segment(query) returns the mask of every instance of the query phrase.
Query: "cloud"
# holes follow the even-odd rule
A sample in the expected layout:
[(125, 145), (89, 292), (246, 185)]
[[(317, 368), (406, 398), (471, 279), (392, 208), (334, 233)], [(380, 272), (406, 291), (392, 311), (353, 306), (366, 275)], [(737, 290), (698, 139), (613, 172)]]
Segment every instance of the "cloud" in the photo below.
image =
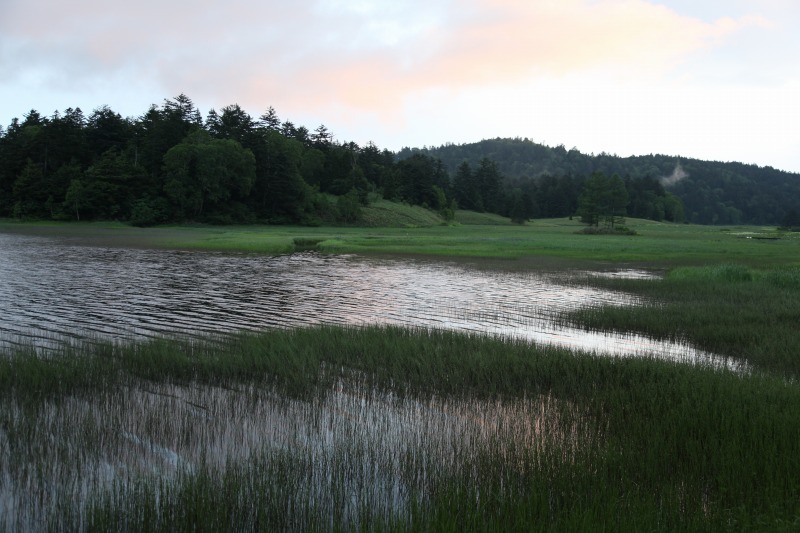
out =
[(617, 65), (625, 68), (658, 65), (669, 62), (703, 46), (710, 36), (731, 31), (735, 28), (722, 29), (693, 19), (682, 17), (664, 7), (638, 0), (609, 0), (594, 2), (583, 0), (567, 0), (536, 2), (520, 0), (479, 0), (477, 12), (481, 16), (463, 25), (450, 37), (445, 58), (453, 67), (446, 70), (446, 76), (465, 74), (473, 78), (509, 78), (539, 72), (561, 74), (588, 67)]
[(0, 56), (2, 71), (20, 74), (32, 70), (47, 70), (51, 73), (44, 81), (56, 89), (71, 91), (89, 81), (94, 82), (125, 75), (135, 79), (152, 79), (163, 87), (189, 93), (194, 89), (209, 96), (217, 91), (232, 94), (252, 77), (266, 72), (277, 78), (283, 72), (290, 74), (285, 84), (290, 85), (292, 72), (298, 68), (292, 59), (303, 54), (313, 42), (314, 26), (305, 23), (306, 13), (315, 3), (307, 0), (296, 1), (289, 10), (285, 2), (232, 0), (223, 3), (209, 0), (164, 2), (153, 0), (130, 2), (83, 0), (64, 2), (57, 0), (4, 0), (0, 12), (0, 50), (14, 50)]
[(96, 0), (5, 0), (0, 16), (3, 47), (16, 50), (1, 56), (3, 70), (18, 73), (31, 68), (50, 68), (49, 83), (67, 89), (87, 79), (127, 76), (157, 80), (165, 89), (187, 93), (203, 100), (248, 99), (241, 103), (265, 107), (278, 100), (294, 107), (322, 108), (334, 104), (378, 113), (401, 105), (408, 95), (433, 90), (458, 91), (466, 87), (513, 83), (535, 76), (560, 76), (584, 69), (610, 69), (633, 75), (658, 74), (696, 51), (719, 43), (744, 27), (764, 22), (756, 19), (721, 19), (712, 23), (681, 16), (668, 8), (643, 0), (404, 0), (388, 4), (373, 1), (303, 0), (295, 2), (232, 0), (224, 3), (207, 0), (115, 2)]
[(520, 83), (533, 78), (568, 76), (581, 71), (612, 71), (623, 77), (660, 76), (694, 53), (719, 44), (744, 28), (765, 25), (766, 21), (758, 17), (722, 18), (712, 23), (680, 15), (670, 9), (641, 0), (546, 0), (535, 2), (527, 0), (467, 0), (454, 7), (447, 23), (418, 32), (413, 41), (389, 50), (368, 50), (315, 66), (299, 74), (303, 85), (325, 85), (327, 89), (319, 98), (346, 103), (354, 108), (375, 110), (400, 105), (408, 95), (433, 90), (458, 91), (470, 88)]

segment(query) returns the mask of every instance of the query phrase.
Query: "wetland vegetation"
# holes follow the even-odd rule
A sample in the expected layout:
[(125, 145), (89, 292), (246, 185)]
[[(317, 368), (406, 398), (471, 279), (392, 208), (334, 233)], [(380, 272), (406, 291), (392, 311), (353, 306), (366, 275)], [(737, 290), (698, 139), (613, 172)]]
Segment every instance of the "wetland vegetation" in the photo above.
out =
[(793, 531), (800, 527), (800, 395), (797, 380), (800, 339), (794, 329), (800, 315), (800, 240), (758, 227), (701, 227), (628, 220), (637, 237), (576, 235), (579, 225), (563, 218), (523, 226), (449, 226), (385, 229), (217, 227), (131, 228), (119, 225), (3, 226), (3, 231), (61, 233), (63, 238), (92, 243), (275, 253), (292, 249), (296, 239), (310, 239), (323, 252), (488, 257), (486, 268), (531, 269), (543, 265), (587, 271), (602, 264), (645, 266), (666, 274), (651, 280), (591, 275), (583, 283), (623, 290), (643, 297), (636, 307), (606, 306), (564, 314), (564, 323), (687, 340), (714, 353), (748, 360), (749, 371), (647, 358), (618, 358), (463, 332), (391, 327), (317, 327), (211, 336), (186, 340), (163, 338), (126, 343), (73, 341), (50, 350), (9, 347), (0, 361), (0, 503), (6, 529), (166, 530), (273, 529), (296, 530), (525, 530), (614, 531), (735, 530)]
[(800, 389), (782, 377), (764, 374), (741, 375), (726, 370), (647, 359), (617, 359), (452, 332), (378, 328), (319, 328), (245, 334), (185, 342), (158, 340), (132, 345), (97, 344), (72, 346), (47, 356), (19, 353), (0, 366), (5, 465), (3, 494), (6, 525), (91, 530), (279, 529), (506, 530), (690, 530), (795, 529), (798, 523)]

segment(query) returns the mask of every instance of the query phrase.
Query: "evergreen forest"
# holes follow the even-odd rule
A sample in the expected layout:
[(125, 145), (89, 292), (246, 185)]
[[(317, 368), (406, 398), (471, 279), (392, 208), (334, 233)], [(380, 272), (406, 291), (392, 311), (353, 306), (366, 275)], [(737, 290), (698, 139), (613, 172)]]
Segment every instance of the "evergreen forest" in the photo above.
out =
[(584, 154), (574, 148), (567, 150), (564, 146), (550, 147), (525, 139), (495, 138), (474, 143), (415, 149), (405, 148), (398, 153), (400, 158), (422, 153), (440, 159), (448, 169), (465, 162), (474, 165), (485, 158), (495, 161), (509, 188), (519, 188), (534, 200), (534, 218), (568, 216), (576, 212), (579, 196), (588, 178), (596, 172), (609, 177), (617, 175), (623, 179), (629, 196), (627, 215), (646, 219), (683, 221), (700, 224), (749, 224), (800, 227), (800, 174), (738, 162), (720, 162), (665, 155), (651, 155), (623, 157), (602, 153), (598, 155)]
[(606, 154), (588, 155), (561, 146), (552, 148), (524, 139), (499, 139), (433, 148), (404, 148), (398, 154), (370, 143), (363, 145), (337, 140), (324, 124), (312, 129), (281, 119), (271, 106), (257, 119), (235, 104), (202, 115), (190, 98), (183, 94), (151, 106), (141, 117), (125, 118), (105, 105), (87, 115), (77, 107), (45, 116), (33, 109), (0, 130), (0, 217), (28, 220), (119, 220), (142, 226), (176, 222), (300, 224), (313, 225), (359, 224), (360, 207), (378, 198), (428, 207), (449, 221), (457, 208), (499, 214), (521, 223), (529, 219), (579, 215), (586, 223), (615, 225), (625, 216), (679, 222), (800, 226), (800, 175), (769, 168), (656, 155), (623, 158)]

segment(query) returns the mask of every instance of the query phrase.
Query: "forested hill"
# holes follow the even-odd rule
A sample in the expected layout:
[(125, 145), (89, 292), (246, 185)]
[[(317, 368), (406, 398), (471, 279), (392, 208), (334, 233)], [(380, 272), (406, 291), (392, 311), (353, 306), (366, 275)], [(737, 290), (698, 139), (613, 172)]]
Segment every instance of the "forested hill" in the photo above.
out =
[(800, 174), (786, 172), (772, 168), (739, 163), (706, 161), (675, 156), (657, 155), (621, 157), (604, 153), (593, 155), (584, 154), (575, 149), (567, 150), (563, 146), (549, 147), (524, 139), (496, 138), (468, 144), (450, 144), (435, 148), (412, 149), (404, 148), (397, 156), (402, 159), (418, 152), (439, 158), (452, 175), (463, 161), (476, 166), (484, 157), (493, 160), (501, 174), (519, 186), (531, 180), (539, 183), (539, 196), (543, 191), (543, 184), (554, 183), (566, 190), (574, 186), (572, 182), (598, 171), (636, 181), (643, 179), (656, 179), (666, 190), (682, 200), (685, 219), (690, 222), (705, 224), (751, 223), (777, 226), (790, 213), (800, 212)]

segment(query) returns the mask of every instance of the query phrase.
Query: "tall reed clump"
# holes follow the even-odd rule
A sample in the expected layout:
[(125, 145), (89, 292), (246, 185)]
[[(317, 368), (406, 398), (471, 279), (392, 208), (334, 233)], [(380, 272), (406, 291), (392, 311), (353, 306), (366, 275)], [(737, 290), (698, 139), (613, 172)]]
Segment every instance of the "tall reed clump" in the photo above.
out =
[(800, 358), (798, 354), (800, 339), (800, 267), (782, 267), (760, 270), (738, 265), (720, 265), (705, 267), (683, 267), (672, 270), (663, 280), (596, 279), (591, 282), (611, 288), (633, 292), (643, 297), (644, 305), (624, 308), (611, 306), (576, 311), (569, 315), (570, 321), (589, 328), (622, 331), (634, 331), (658, 338), (689, 341), (703, 349), (720, 354), (745, 360), (757, 368), (797, 379), (800, 375)]
[[(164, 339), (131, 344), (88, 344), (43, 356), (29, 350), (3, 356), (0, 371), (0, 530), (55, 530), (481, 530), (791, 530), (800, 524), (800, 388), (781, 377), (735, 373), (720, 369), (651, 359), (615, 359), (475, 335), (384, 327), (354, 328), (323, 327), (184, 340)], [(27, 383), (55, 383), (59, 385), (28, 388)]]

